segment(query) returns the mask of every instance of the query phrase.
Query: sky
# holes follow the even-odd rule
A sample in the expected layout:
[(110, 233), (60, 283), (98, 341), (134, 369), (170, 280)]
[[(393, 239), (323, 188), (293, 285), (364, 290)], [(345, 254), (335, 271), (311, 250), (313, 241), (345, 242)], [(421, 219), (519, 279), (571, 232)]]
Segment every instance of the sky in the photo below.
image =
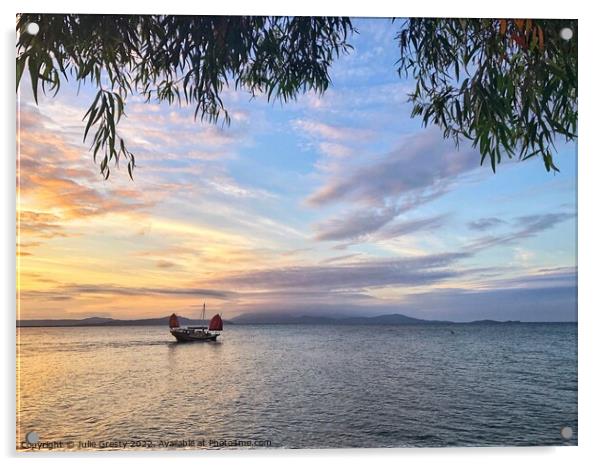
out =
[(355, 20), (359, 33), (350, 38), (355, 50), (337, 61), (331, 71), (332, 84), (323, 96), (308, 92), (291, 103), (269, 103), (261, 96), (252, 99), (243, 91), (225, 90), (223, 98), (233, 120), (228, 127), (195, 121), (193, 109), (128, 98), (125, 118), (117, 128), (136, 157), (134, 180), (129, 179), (125, 163), (105, 181), (83, 140), (83, 119), (95, 90), (67, 82), (56, 97), (44, 97), (35, 105), (27, 80), (22, 83), (18, 104), (18, 319), (103, 317), (124, 318), (160, 317), (173, 313), (197, 318), (203, 305), (227, 319), (246, 313), (283, 312), (298, 315), (374, 315), (400, 313), (419, 318), (465, 321), (484, 319), (535, 321), (577, 321), (576, 199), (577, 144), (558, 143), (555, 161), (560, 173), (546, 173), (542, 160), (504, 160), (494, 175), (488, 163), (480, 167), (480, 154), (467, 142), (457, 147), (435, 127), (422, 128), (420, 120), (411, 118), (407, 94), (415, 85), (397, 74), (396, 25), (385, 19)]

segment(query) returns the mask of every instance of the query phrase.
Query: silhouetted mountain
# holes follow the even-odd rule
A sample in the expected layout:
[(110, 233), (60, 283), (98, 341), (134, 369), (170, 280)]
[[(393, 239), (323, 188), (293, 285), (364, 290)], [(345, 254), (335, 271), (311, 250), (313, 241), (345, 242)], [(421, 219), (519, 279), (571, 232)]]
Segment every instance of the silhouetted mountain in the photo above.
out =
[[(461, 323), (449, 321), (419, 319), (400, 314), (391, 314), (367, 317), (349, 316), (339, 316), (335, 317), (304, 315), (293, 315), (282, 313), (251, 313), (238, 316), (228, 321), (224, 321), (224, 325), (241, 324), (265, 325), (270, 324), (301, 324), (324, 325), (328, 324), (345, 325), (387, 325), (440, 324), (496, 324), (519, 323), (521, 321), (509, 321), (481, 320)], [(98, 317), (93, 317), (81, 319), (61, 319), (55, 320), (51, 319), (23, 320), (17, 321), (17, 327), (55, 327), (106, 326), (168, 326), (169, 316), (157, 318), (137, 319), (126, 320)], [(200, 325), (207, 325), (208, 321), (195, 320), (184, 317), (178, 316), (181, 326)]]
[(521, 321), (516, 320), (498, 321), (489, 319), (485, 319), (483, 320), (479, 320), (468, 322), (466, 323), (471, 324), (504, 324), (521, 323)]
[(384, 325), (417, 324), (431, 324), (452, 323), (448, 321), (442, 321), (418, 319), (400, 314), (393, 314), (368, 317), (346, 316), (333, 317), (302, 315), (292, 315), (281, 313), (254, 313), (241, 315), (232, 319), (234, 323), (241, 324), (329, 324), (352, 325)]
[[(93, 317), (81, 319), (51, 319), (17, 320), (17, 327), (52, 327), (56, 326), (65, 327), (94, 326), (151, 326), (155, 325), (168, 326), (169, 320), (169, 316), (164, 317), (143, 319), (134, 319), (126, 320), (97, 317)], [(195, 320), (184, 317), (178, 316), (180, 324), (184, 326), (195, 325), (207, 325), (208, 321)], [(229, 321), (224, 321), (224, 324), (234, 324)]]
[(91, 318), (79, 319), (44, 319), (22, 320), (17, 320), (17, 327), (31, 327), (54, 326), (88, 326), (105, 325), (114, 320), (110, 318), (90, 317)]

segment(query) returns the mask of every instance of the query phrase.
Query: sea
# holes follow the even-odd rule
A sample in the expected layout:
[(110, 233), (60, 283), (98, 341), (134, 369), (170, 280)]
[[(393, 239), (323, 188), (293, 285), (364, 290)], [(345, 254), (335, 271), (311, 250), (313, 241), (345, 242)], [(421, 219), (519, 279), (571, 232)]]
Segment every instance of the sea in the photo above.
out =
[(19, 451), (157, 450), (190, 449), (342, 448), (576, 445), (578, 437), (577, 400), (577, 325), (573, 323), (511, 323), (503, 324), (451, 324), (371, 326), (347, 325), (227, 325), (216, 343), (176, 343), (165, 326), (17, 328), (17, 417), (16, 444)]

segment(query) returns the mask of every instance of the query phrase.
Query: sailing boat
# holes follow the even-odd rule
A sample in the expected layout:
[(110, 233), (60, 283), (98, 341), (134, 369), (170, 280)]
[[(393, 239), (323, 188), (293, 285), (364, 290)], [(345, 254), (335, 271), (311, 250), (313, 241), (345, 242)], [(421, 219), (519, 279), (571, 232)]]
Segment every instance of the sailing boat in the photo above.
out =
[[(205, 326), (193, 326), (181, 327), (177, 316), (175, 313), (171, 315), (169, 320), (170, 332), (176, 339), (179, 342), (210, 341), (215, 341), (220, 334), (214, 331), (223, 331), (223, 322), (219, 314), (214, 315), (209, 323), (209, 327)], [(205, 303), (203, 303), (202, 321), (205, 321)]]

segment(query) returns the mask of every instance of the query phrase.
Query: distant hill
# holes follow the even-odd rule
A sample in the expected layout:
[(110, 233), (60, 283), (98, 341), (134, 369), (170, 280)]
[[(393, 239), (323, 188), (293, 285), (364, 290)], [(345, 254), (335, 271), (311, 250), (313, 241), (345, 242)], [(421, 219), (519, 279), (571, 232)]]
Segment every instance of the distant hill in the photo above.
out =
[[(461, 323), (449, 321), (419, 319), (400, 314), (391, 314), (368, 317), (348, 316), (329, 317), (325, 316), (293, 315), (282, 313), (252, 313), (238, 316), (230, 320), (224, 321), (225, 325), (236, 324), (241, 325), (264, 325), (301, 324), (324, 325), (328, 324), (345, 325), (407, 325), (444, 324)], [(164, 317), (141, 319), (124, 320), (99, 317), (93, 317), (81, 319), (56, 319), (18, 320), (17, 327), (75, 327), (108, 326), (168, 326), (169, 316)], [(208, 325), (207, 321), (194, 320), (184, 317), (178, 316), (181, 325), (185, 326), (196, 325)], [(460, 324), (493, 324), (517, 323), (521, 321), (512, 321), (478, 320), (480, 321), (464, 322)]]
[[(98, 317), (93, 317), (81, 319), (47, 319), (25, 320), (17, 320), (17, 327), (69, 327), (94, 326), (168, 326), (169, 322), (169, 316), (164, 317), (141, 319), (124, 320)], [(178, 316), (181, 325), (187, 326), (192, 325), (207, 325), (208, 321), (195, 320), (184, 317)], [(229, 321), (224, 321), (224, 324), (233, 324)]]
[(520, 323), (520, 321), (509, 321), (481, 320), (469, 322), (456, 322), (444, 320), (432, 320), (420, 319), (400, 314), (390, 314), (374, 316), (340, 316), (334, 317), (303, 315), (291, 315), (283, 313), (251, 313), (238, 316), (232, 319), (232, 323), (241, 324), (326, 324), (349, 325), (415, 325), (436, 324), (493, 324)]
[(298, 316), (279, 313), (258, 313), (254, 314), (245, 314), (232, 319), (234, 323), (239, 324), (332, 324), (355, 325), (379, 325), (422, 324), (432, 324), (453, 323), (449, 321), (427, 320), (410, 317), (402, 314), (391, 314), (368, 317), (348, 316), (333, 317), (302, 315)]

